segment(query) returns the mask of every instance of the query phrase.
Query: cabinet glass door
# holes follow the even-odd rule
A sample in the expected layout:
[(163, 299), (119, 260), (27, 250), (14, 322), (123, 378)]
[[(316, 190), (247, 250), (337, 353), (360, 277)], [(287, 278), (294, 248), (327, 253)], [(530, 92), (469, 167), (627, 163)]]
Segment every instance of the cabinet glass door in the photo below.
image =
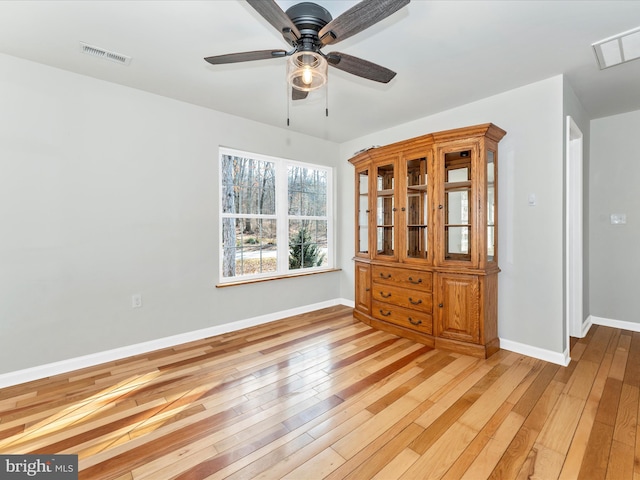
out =
[(357, 230), (357, 253), (362, 254), (368, 254), (369, 250), (369, 203), (369, 170), (363, 170), (358, 173), (357, 187), (358, 189), (357, 201), (358, 205)]
[(494, 262), (496, 258), (495, 239), (496, 228), (495, 219), (496, 210), (495, 205), (496, 186), (495, 177), (496, 170), (495, 167), (495, 153), (489, 150), (487, 153), (487, 262)]
[(407, 191), (406, 208), (407, 212), (406, 221), (407, 230), (406, 241), (407, 252), (406, 253), (408, 258), (419, 258), (423, 259), (427, 257), (428, 243), (427, 244), (428, 216), (428, 203), (427, 186), (428, 182), (427, 161), (427, 157), (409, 160), (406, 162), (407, 173)]
[(395, 182), (394, 162), (376, 166), (376, 249), (377, 255), (393, 256), (395, 252), (394, 226), (395, 208), (395, 200), (394, 196)]
[(469, 205), (471, 190), (471, 150), (458, 151), (445, 154), (444, 212), (445, 216), (444, 221), (445, 237), (444, 246), (445, 252), (444, 259), (448, 260), (471, 261), (471, 218)]

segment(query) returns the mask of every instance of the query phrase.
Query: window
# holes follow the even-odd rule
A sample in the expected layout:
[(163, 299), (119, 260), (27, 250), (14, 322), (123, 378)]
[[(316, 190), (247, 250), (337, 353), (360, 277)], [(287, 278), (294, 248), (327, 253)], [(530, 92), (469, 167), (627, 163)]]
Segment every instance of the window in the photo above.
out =
[(303, 272), (329, 269), (333, 267), (333, 255), (331, 203), (332, 193), (332, 173), (331, 168), (221, 148), (220, 153), (221, 236), (220, 262), (221, 268), (220, 283), (292, 275)]

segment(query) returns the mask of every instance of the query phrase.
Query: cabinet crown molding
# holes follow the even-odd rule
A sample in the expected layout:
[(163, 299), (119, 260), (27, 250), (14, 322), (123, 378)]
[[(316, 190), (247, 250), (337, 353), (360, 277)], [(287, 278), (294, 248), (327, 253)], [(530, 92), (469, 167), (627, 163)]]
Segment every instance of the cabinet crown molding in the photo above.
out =
[(350, 163), (355, 164), (382, 156), (401, 152), (409, 148), (413, 150), (432, 146), (434, 144), (462, 138), (484, 137), (492, 140), (498, 142), (505, 136), (507, 132), (499, 127), (492, 123), (487, 123), (478, 125), (431, 133), (399, 141), (383, 146), (368, 147), (358, 152), (350, 159)]

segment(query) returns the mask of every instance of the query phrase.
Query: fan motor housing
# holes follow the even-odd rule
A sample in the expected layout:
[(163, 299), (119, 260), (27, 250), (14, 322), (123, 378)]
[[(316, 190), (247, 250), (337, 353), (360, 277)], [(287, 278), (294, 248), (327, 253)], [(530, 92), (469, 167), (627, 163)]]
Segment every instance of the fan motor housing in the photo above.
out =
[(333, 19), (329, 11), (321, 6), (311, 2), (303, 2), (293, 6), (286, 10), (287, 15), (302, 34), (309, 33), (304, 30), (311, 30), (311, 32), (315, 34)]

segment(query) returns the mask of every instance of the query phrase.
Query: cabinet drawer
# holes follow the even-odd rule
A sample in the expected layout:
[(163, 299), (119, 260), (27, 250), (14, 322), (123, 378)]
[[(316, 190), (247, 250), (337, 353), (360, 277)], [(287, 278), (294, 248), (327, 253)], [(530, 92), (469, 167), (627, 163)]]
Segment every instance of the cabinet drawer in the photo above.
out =
[(372, 303), (372, 313), (375, 318), (400, 326), (431, 335), (433, 330), (433, 324), (432, 315), (425, 313), (407, 309), (374, 300)]
[(432, 291), (432, 272), (413, 270), (409, 270), (383, 266), (378, 265), (374, 265), (372, 271), (372, 278), (373, 282), (382, 283), (427, 291)]
[(372, 290), (372, 298), (379, 301), (427, 313), (432, 313), (432, 294), (424, 291), (410, 289), (378, 283), (374, 283)]

